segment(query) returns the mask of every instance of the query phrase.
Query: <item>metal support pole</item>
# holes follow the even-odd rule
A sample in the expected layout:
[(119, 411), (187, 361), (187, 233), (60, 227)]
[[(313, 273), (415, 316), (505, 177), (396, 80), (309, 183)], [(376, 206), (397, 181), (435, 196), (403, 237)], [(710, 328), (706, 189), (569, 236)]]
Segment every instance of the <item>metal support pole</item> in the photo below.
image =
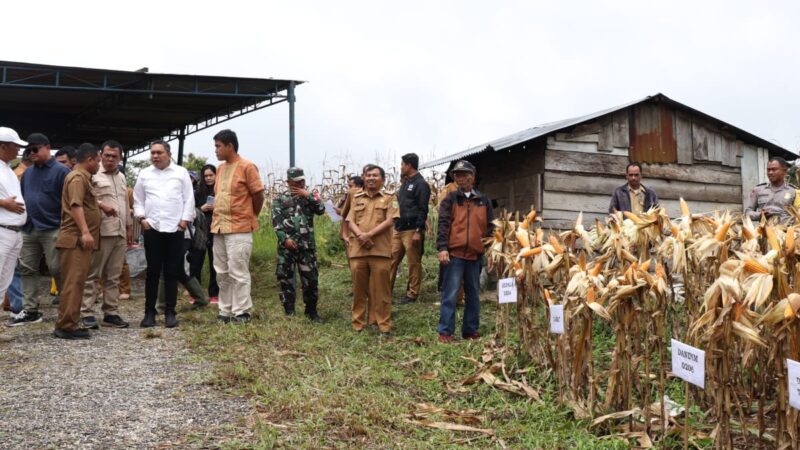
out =
[(177, 164), (179, 165), (183, 165), (184, 144), (185, 140), (185, 129), (182, 127), (179, 131), (178, 141), (179, 139), (178, 151)]
[(290, 81), (288, 89), (289, 115), (289, 140), (290, 162), (291, 167), (295, 166), (295, 97), (294, 93), (295, 85), (294, 81)]
[(123, 153), (122, 166), (122, 170), (124, 173), (127, 165), (127, 162), (129, 155), (128, 149), (127, 151), (126, 149)]

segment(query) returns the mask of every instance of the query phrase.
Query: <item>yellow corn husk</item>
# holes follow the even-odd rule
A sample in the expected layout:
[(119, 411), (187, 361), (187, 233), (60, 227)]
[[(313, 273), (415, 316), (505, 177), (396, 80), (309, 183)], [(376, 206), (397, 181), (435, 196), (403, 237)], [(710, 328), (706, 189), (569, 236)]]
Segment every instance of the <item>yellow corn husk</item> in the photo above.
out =
[(677, 237), (679, 233), (679, 231), (678, 227), (671, 223), (670, 224), (671, 235), (674, 237)]
[(679, 199), (681, 214), (684, 217), (691, 217), (691, 213), (689, 209), (688, 205), (685, 200), (682, 197)]
[(763, 265), (757, 261), (751, 258), (749, 258), (744, 261), (744, 269), (750, 272), (753, 273), (769, 274), (770, 272), (769, 268)]
[(597, 302), (588, 303), (589, 308), (600, 316), (607, 321), (611, 322), (612, 318), (604, 306)]
[(535, 237), (537, 244), (543, 242), (543, 238), (544, 234), (543, 230), (541, 228), (537, 228), (535, 232)]
[(629, 211), (624, 211), (623, 213), (624, 217), (630, 220), (634, 223), (636, 224), (640, 224), (644, 222), (642, 219), (635, 214)]
[(652, 259), (647, 259), (646, 261), (642, 263), (639, 267), (639, 270), (644, 272), (648, 272), (652, 261)]
[(550, 234), (549, 238), (549, 242), (552, 247), (553, 247), (554, 251), (554, 253), (559, 254), (563, 254), (565, 251), (564, 247), (562, 246), (556, 237), (552, 234)]
[(598, 261), (597, 261), (590, 272), (590, 275), (594, 277), (598, 276), (602, 270), (603, 264)]
[(526, 247), (521, 250), (518, 255), (518, 258), (526, 258), (537, 255), (542, 252), (542, 247), (538, 247), (530, 248)]
[(503, 236), (499, 230), (495, 230), (494, 233), (494, 238), (495, 242), (503, 242)]
[(544, 295), (546, 300), (549, 305), (553, 305), (554, 303), (551, 298), (551, 295), (549, 289), (545, 289), (544, 291)]
[(751, 240), (755, 238), (756, 237), (752, 230), (745, 226), (743, 226), (742, 229), (742, 237), (746, 240)]
[(763, 347), (767, 347), (766, 343), (759, 335), (757, 331), (739, 322), (735, 321), (732, 322), (734, 334), (750, 342)]
[(655, 272), (657, 277), (662, 279), (666, 279), (667, 278), (665, 269), (663, 265), (664, 264), (658, 263), (657, 262)]
[(794, 317), (798, 317), (798, 314), (800, 314), (800, 295), (792, 293), (788, 296), (787, 300), (787, 304), (784, 313), (784, 319), (790, 319)]
[(517, 230), (516, 230), (515, 234), (517, 241), (521, 247), (531, 247), (528, 233), (526, 229), (519, 229)]
[(784, 245), (785, 251), (788, 255), (794, 253), (795, 241), (795, 226), (790, 226), (787, 228), (786, 235)]
[(587, 289), (586, 294), (586, 300), (587, 304), (595, 303), (596, 299), (596, 295), (594, 286), (590, 285)]
[(776, 235), (774, 228), (770, 225), (765, 226), (765, 231), (771, 250), (776, 250), (774, 251), (780, 252), (781, 248)]
[(579, 257), (578, 260), (578, 264), (580, 268), (582, 271), (586, 271), (586, 257), (584, 252), (581, 252)]
[(534, 209), (532, 209), (530, 213), (527, 215), (525, 220), (530, 224), (530, 223), (534, 222), (534, 221), (536, 217), (536, 210)]
[(721, 225), (715, 236), (716, 240), (719, 242), (724, 242), (726, 236), (729, 229), (731, 225), (731, 222), (726, 222)]
[(529, 224), (527, 219), (524, 219), (519, 226), (519, 229), (524, 230), (528, 230), (529, 228)]

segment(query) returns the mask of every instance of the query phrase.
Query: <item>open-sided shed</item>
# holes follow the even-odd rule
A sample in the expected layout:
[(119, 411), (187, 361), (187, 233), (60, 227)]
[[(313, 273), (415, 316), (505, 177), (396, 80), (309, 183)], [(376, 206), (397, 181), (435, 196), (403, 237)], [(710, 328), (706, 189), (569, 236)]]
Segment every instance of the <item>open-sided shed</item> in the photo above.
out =
[(795, 160), (797, 155), (775, 144), (669, 98), (662, 93), (585, 116), (537, 126), (437, 160), (427, 162), (421, 167), (428, 168), (466, 158), (478, 168), (479, 188), (498, 202), (499, 208), (524, 211), (533, 206), (542, 213), (547, 227), (569, 228), (581, 210), (588, 221), (606, 216), (613, 189), (625, 183), (624, 172), (628, 162), (640, 162), (643, 167), (643, 184), (655, 189), (670, 216), (679, 214), (678, 198), (685, 198), (696, 212), (708, 212), (717, 209), (740, 211), (750, 191), (756, 184), (766, 181), (766, 163), (771, 154)]

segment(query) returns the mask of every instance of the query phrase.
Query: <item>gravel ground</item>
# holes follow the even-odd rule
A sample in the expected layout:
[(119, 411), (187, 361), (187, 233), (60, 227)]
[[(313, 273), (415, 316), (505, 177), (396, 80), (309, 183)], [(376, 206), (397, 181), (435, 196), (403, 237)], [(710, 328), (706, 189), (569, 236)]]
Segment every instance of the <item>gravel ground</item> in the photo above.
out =
[(52, 338), (56, 308), (46, 304), (42, 309), (46, 320), (42, 323), (0, 330), (0, 388), (0, 448), (179, 448), (216, 447), (231, 438), (246, 439), (246, 420), (251, 410), (246, 399), (224, 396), (206, 383), (209, 368), (193, 358), (182, 342), (179, 329), (168, 330), (160, 326), (149, 331), (138, 328), (143, 309), (143, 300), (123, 302), (121, 315), (133, 325), (127, 329), (102, 328), (93, 332), (92, 340), (68, 341)]

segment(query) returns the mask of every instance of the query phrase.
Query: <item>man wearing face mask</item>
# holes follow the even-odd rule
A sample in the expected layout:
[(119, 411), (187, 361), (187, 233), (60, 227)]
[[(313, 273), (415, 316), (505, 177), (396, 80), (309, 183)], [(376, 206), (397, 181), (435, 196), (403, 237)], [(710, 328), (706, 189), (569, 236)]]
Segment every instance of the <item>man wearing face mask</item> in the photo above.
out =
[(315, 247), (314, 228), (314, 215), (323, 215), (325, 209), (316, 192), (312, 194), (306, 188), (304, 173), (301, 168), (293, 167), (287, 170), (287, 181), (289, 192), (280, 196), (272, 205), (272, 222), (278, 242), (276, 275), (280, 286), (280, 296), (286, 315), (295, 315), (295, 290), (294, 283), (295, 265), (300, 274), (306, 316), (315, 323), (322, 323), (317, 311), (318, 291), (318, 270)]

